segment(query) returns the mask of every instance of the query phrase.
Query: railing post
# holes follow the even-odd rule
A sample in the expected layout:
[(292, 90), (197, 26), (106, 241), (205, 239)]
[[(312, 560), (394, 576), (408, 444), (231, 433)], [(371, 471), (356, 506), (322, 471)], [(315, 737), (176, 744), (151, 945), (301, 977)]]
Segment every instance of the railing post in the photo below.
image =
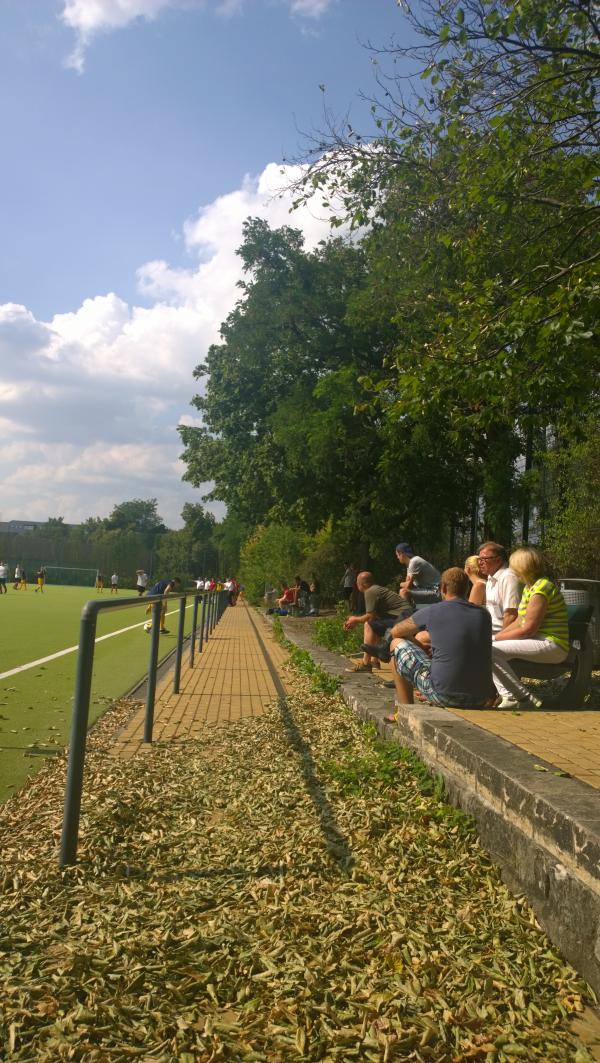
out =
[(83, 608), (81, 620), (74, 703), (65, 794), (64, 813), (59, 861), (61, 867), (75, 863), (76, 857), (80, 816), (87, 729), (91, 689), (97, 615), (96, 611), (87, 612), (87, 607)]
[(202, 606), (201, 611), (200, 630), (200, 634), (198, 644), (198, 653), (202, 652), (203, 646), (204, 631), (205, 613), (205, 598), (203, 594), (201, 597), (201, 602)]
[(151, 641), (148, 671), (148, 679), (144, 733), (144, 742), (152, 743), (154, 707), (156, 687), (159, 640), (160, 636), (161, 616), (163, 602), (159, 600), (152, 605), (152, 618)]
[(192, 628), (191, 632), (189, 664), (190, 668), (192, 668), (194, 664), (196, 631), (197, 625), (198, 601), (198, 596), (195, 594), (193, 605)]
[(178, 629), (174, 672), (173, 693), (179, 693), (180, 685), (183, 641), (184, 635), (186, 604), (186, 598), (181, 598), (179, 604), (179, 608)]

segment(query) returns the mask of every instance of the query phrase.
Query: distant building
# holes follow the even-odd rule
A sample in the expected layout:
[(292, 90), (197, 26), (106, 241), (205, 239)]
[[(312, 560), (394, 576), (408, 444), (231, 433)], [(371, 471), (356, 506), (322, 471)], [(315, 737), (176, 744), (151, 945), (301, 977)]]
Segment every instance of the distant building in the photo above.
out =
[[(0, 521), (0, 534), (17, 534), (34, 531), (41, 528), (45, 528), (48, 522), (46, 521), (24, 520), (13, 520), (9, 521)], [(64, 524), (64, 528), (73, 528), (78, 526), (75, 524)]]

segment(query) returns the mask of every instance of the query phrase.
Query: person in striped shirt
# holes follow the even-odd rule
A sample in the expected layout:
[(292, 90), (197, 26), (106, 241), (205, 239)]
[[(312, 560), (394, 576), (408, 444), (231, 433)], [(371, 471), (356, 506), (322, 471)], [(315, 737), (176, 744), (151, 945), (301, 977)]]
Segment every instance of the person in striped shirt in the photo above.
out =
[(499, 708), (515, 708), (521, 705), (530, 705), (537, 702), (520, 682), (510, 665), (510, 661), (517, 658), (538, 663), (556, 664), (566, 660), (569, 648), (568, 622), (566, 604), (558, 587), (546, 575), (546, 565), (542, 554), (536, 548), (524, 547), (513, 552), (510, 557), (510, 568), (524, 585), (517, 617), (513, 622), (493, 635), (493, 672), (495, 685), (502, 698)]

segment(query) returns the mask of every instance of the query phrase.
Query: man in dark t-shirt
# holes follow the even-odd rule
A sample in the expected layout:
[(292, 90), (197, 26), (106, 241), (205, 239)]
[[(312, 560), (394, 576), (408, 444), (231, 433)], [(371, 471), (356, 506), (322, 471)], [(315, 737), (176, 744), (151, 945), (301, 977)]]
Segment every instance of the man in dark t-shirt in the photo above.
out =
[(413, 616), (398, 623), (393, 629), (390, 649), (394, 660), (396, 690), (399, 703), (412, 705), (415, 687), (428, 702), (438, 705), (467, 708), (490, 707), (497, 697), (492, 678), (491, 645), (491, 619), (487, 610), (466, 601), (470, 588), (470, 581), (462, 569), (452, 567), (441, 574), (442, 601), (418, 610)]
[[(411, 611), (411, 607), (397, 593), (375, 583), (374, 574), (364, 571), (357, 576), (357, 589), (364, 594), (365, 604), (365, 613), (359, 616), (349, 616), (343, 625), (345, 630), (350, 630), (360, 624), (364, 624), (364, 643), (366, 647), (377, 643), (388, 630)], [(353, 672), (371, 672), (373, 665), (372, 657), (365, 647), (362, 660), (346, 670)], [(375, 666), (379, 667), (379, 662), (375, 658)]]

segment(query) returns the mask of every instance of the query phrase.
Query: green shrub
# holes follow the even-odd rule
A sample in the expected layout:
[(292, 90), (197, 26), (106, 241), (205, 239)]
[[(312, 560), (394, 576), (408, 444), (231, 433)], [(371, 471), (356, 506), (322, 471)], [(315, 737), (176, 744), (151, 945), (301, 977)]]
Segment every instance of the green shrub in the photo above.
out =
[(324, 617), (315, 621), (313, 628), (313, 636), (316, 643), (334, 652), (344, 655), (353, 655), (360, 651), (360, 647), (364, 638), (363, 628), (362, 624), (348, 632), (343, 629), (343, 622), (348, 614), (345, 604), (340, 603), (337, 607), (335, 617)]

